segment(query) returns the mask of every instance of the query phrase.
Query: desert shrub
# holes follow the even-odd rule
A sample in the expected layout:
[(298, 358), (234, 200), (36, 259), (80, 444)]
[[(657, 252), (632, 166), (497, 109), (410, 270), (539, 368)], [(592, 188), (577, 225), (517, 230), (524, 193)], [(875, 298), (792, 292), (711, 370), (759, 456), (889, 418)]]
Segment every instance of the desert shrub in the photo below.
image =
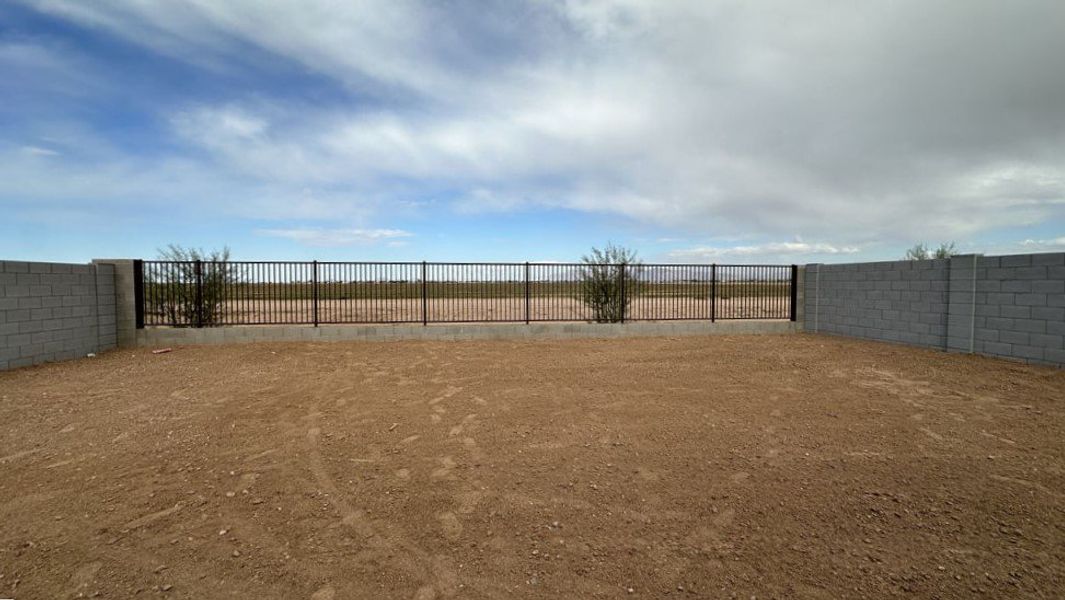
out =
[(956, 254), (954, 241), (949, 243), (944, 243), (934, 250), (928, 247), (923, 243), (918, 243), (906, 251), (904, 259), (914, 261), (919, 260), (940, 259), (949, 258)]
[(593, 311), (593, 319), (597, 322), (618, 322), (623, 321), (629, 304), (638, 291), (637, 287), (634, 283), (637, 279), (637, 272), (640, 268), (635, 251), (610, 244), (604, 249), (592, 248), (590, 254), (582, 257), (582, 267), (580, 273), (580, 300)]
[[(167, 248), (158, 250), (158, 260), (173, 262), (163, 273), (164, 277), (159, 281), (145, 283), (159, 289), (149, 295), (156, 312), (164, 316), (169, 323), (176, 325), (192, 325), (213, 326), (220, 323), (227, 288), (237, 282), (237, 272), (229, 263), (230, 251), (228, 247), (208, 253), (197, 249), (171, 244)], [(202, 281), (202, 285), (197, 285), (197, 280)]]

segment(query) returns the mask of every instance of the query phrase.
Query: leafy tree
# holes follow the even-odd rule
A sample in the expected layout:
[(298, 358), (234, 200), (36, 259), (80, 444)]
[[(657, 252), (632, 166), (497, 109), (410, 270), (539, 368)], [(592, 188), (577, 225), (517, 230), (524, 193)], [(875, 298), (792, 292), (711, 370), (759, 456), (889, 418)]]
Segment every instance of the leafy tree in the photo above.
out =
[(640, 265), (635, 251), (609, 243), (605, 249), (592, 248), (590, 254), (581, 257), (582, 267), (580, 273), (580, 298), (583, 303), (591, 308), (595, 322), (619, 322), (623, 320), (628, 306), (637, 290), (634, 284)]
[(913, 261), (922, 260), (950, 258), (956, 254), (955, 243), (950, 241), (949, 243), (944, 243), (934, 250), (928, 247), (923, 243), (918, 243), (906, 251), (904, 259)]
[(179, 245), (171, 244), (164, 249), (157, 250), (158, 259), (171, 263), (155, 274), (155, 281), (149, 282), (153, 289), (146, 291), (153, 306), (173, 325), (192, 325), (215, 326), (220, 320), (227, 287), (237, 282), (236, 271), (229, 263), (230, 251), (228, 247), (208, 253), (201, 249), (185, 248)]

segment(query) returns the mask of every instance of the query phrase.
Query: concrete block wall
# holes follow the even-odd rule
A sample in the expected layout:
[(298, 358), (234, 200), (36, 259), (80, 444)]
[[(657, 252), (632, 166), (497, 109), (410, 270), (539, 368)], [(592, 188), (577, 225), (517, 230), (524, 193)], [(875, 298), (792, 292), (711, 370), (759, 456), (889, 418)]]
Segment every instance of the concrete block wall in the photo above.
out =
[(903, 261), (832, 265), (808, 264), (805, 270), (805, 330), (871, 339), (899, 342), (959, 352), (970, 352), (1034, 363), (1065, 366), (1065, 253), (998, 256), (960, 255), (950, 259), (926, 261)]
[(0, 370), (74, 358), (117, 347), (114, 268), (109, 265), (0, 261)]
[(112, 269), (115, 289), (114, 300), (116, 308), (116, 331), (118, 347), (129, 347), (136, 344), (136, 305), (134, 287), (134, 259), (93, 259), (93, 265), (105, 265)]
[(1065, 253), (1048, 253), (985, 257), (962, 257), (954, 261), (951, 268), (951, 314), (948, 327), (947, 350), (966, 351), (1027, 361), (1065, 366)]
[(818, 264), (806, 265), (804, 287), (804, 329), (847, 336), (944, 348), (945, 342), (949, 278), (949, 264), (947, 260), (916, 261), (903, 261), (842, 264), (830, 265)]

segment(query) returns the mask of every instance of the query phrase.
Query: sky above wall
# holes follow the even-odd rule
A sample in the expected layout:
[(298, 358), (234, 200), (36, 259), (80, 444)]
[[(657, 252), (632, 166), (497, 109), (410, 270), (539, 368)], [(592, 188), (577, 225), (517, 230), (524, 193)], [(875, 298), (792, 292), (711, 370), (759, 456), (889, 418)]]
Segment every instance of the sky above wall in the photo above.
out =
[(637, 249), (645, 260), (671, 262), (804, 263), (899, 258), (914, 242), (956, 242), (959, 251), (994, 254), (1065, 249), (1065, 2), (1027, 0), (730, 2), (642, 0), (423, 2), (192, 0), (154, 3), (137, 0), (10, 0), (0, 5), (0, 256), (11, 259), (84, 261), (105, 256), (150, 258), (168, 242), (211, 249), (228, 244), (237, 259), (568, 261), (610, 241)]

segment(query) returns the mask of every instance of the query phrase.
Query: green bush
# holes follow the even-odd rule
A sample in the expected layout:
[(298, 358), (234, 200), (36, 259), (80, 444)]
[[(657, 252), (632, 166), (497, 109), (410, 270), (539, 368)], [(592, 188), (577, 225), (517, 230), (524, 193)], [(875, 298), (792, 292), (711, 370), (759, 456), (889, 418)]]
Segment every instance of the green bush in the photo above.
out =
[(580, 300), (592, 309), (594, 321), (602, 323), (623, 322), (629, 304), (638, 290), (634, 284), (639, 266), (635, 251), (610, 245), (604, 249), (593, 248), (590, 254), (582, 257), (582, 268), (580, 274)]
[[(157, 313), (163, 315), (168, 322), (175, 325), (196, 326), (213, 326), (219, 323), (224, 305), (226, 287), (236, 283), (236, 272), (229, 264), (230, 251), (228, 247), (208, 253), (192, 248), (188, 249), (172, 244), (165, 249), (158, 250), (158, 260), (172, 262), (161, 281), (147, 282), (150, 301)], [(203, 281), (199, 287), (196, 281)]]

